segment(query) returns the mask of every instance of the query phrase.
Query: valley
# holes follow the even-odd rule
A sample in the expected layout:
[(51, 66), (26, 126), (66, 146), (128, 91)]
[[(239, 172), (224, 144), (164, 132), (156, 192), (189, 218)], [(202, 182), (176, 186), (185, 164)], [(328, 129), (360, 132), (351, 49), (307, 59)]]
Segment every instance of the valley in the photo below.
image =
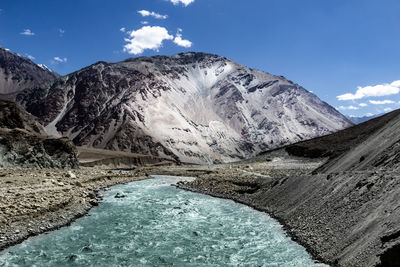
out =
[[(99, 62), (66, 76), (54, 77), (43, 83), (39, 81), (34, 87), (17, 89), (11, 100), (0, 100), (0, 249), (4, 249), (36, 235), (63, 227), (85, 215), (102, 201), (102, 192), (112, 186), (151, 178), (155, 175), (194, 177), (194, 181), (178, 182), (175, 186), (180, 189), (233, 200), (268, 214), (279, 221), (292, 239), (305, 247), (315, 260), (334, 266), (397, 266), (399, 262), (399, 211), (397, 198), (400, 188), (398, 163), (400, 154), (397, 136), (400, 128), (400, 112), (397, 110), (355, 126), (336, 110), (305, 89), (281, 76), (277, 76), (245, 67), (226, 58), (204, 53), (185, 53), (167, 57), (162, 56), (135, 58), (116, 63)], [(34, 62), (24, 61), (32, 70)], [(20, 57), (5, 53), (6, 57)]]

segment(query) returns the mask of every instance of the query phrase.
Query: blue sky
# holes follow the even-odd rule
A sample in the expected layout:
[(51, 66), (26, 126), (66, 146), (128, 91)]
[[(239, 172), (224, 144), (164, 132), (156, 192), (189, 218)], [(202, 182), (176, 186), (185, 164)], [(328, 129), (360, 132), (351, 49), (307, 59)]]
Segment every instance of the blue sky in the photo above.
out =
[[(362, 115), (369, 113), (379, 113), (400, 107), (400, 70), (400, 0), (303, 0), (112, 0), (1, 0), (0, 5), (0, 45), (24, 56), (31, 55), (35, 63), (44, 63), (61, 74), (69, 73), (101, 60), (113, 62), (136, 56), (169, 55), (186, 51), (197, 51), (213, 53), (227, 57), (247, 66), (286, 77), (313, 92), (345, 114)], [(142, 16), (138, 11), (149, 11), (149, 16)], [(155, 48), (162, 40), (162, 46), (155, 50), (145, 48)], [(156, 40), (148, 39), (150, 33)]]

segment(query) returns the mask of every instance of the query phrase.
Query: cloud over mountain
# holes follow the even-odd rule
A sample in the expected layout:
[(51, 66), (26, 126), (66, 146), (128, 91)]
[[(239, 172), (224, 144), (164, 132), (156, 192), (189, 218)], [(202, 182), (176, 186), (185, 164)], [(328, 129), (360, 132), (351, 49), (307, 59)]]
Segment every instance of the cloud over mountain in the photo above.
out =
[(167, 29), (163, 27), (157, 26), (145, 26), (135, 31), (131, 31), (129, 35), (131, 38), (125, 38), (125, 41), (128, 42), (124, 47), (124, 51), (135, 55), (143, 53), (145, 49), (155, 50), (157, 51), (162, 45), (164, 40), (172, 40), (175, 38), (169, 34)]
[(390, 95), (397, 94), (400, 92), (400, 80), (393, 82), (389, 84), (387, 84), (389, 83), (376, 85), (374, 86), (358, 87), (357, 91), (353, 94), (352, 93), (348, 93), (341, 95), (337, 96), (337, 99), (342, 101), (343, 100), (352, 100), (361, 99), (367, 97), (377, 97)]

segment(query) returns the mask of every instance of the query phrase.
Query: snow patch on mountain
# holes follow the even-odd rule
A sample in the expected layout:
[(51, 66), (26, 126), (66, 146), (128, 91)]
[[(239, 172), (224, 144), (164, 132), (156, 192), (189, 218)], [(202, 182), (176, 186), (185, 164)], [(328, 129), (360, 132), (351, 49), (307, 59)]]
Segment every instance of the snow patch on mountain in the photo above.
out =
[(55, 72), (54, 71), (44, 64), (37, 64), (38, 66), (44, 70), (51, 72)]

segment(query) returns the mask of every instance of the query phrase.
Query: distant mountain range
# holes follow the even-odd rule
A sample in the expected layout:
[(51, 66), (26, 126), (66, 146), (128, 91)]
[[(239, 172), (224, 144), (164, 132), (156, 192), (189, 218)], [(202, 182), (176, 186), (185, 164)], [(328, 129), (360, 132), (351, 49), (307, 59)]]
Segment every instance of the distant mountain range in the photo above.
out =
[(367, 121), (372, 119), (383, 115), (385, 113), (379, 113), (381, 114), (369, 115), (359, 117), (355, 116), (347, 116), (348, 119), (355, 124), (359, 124)]

